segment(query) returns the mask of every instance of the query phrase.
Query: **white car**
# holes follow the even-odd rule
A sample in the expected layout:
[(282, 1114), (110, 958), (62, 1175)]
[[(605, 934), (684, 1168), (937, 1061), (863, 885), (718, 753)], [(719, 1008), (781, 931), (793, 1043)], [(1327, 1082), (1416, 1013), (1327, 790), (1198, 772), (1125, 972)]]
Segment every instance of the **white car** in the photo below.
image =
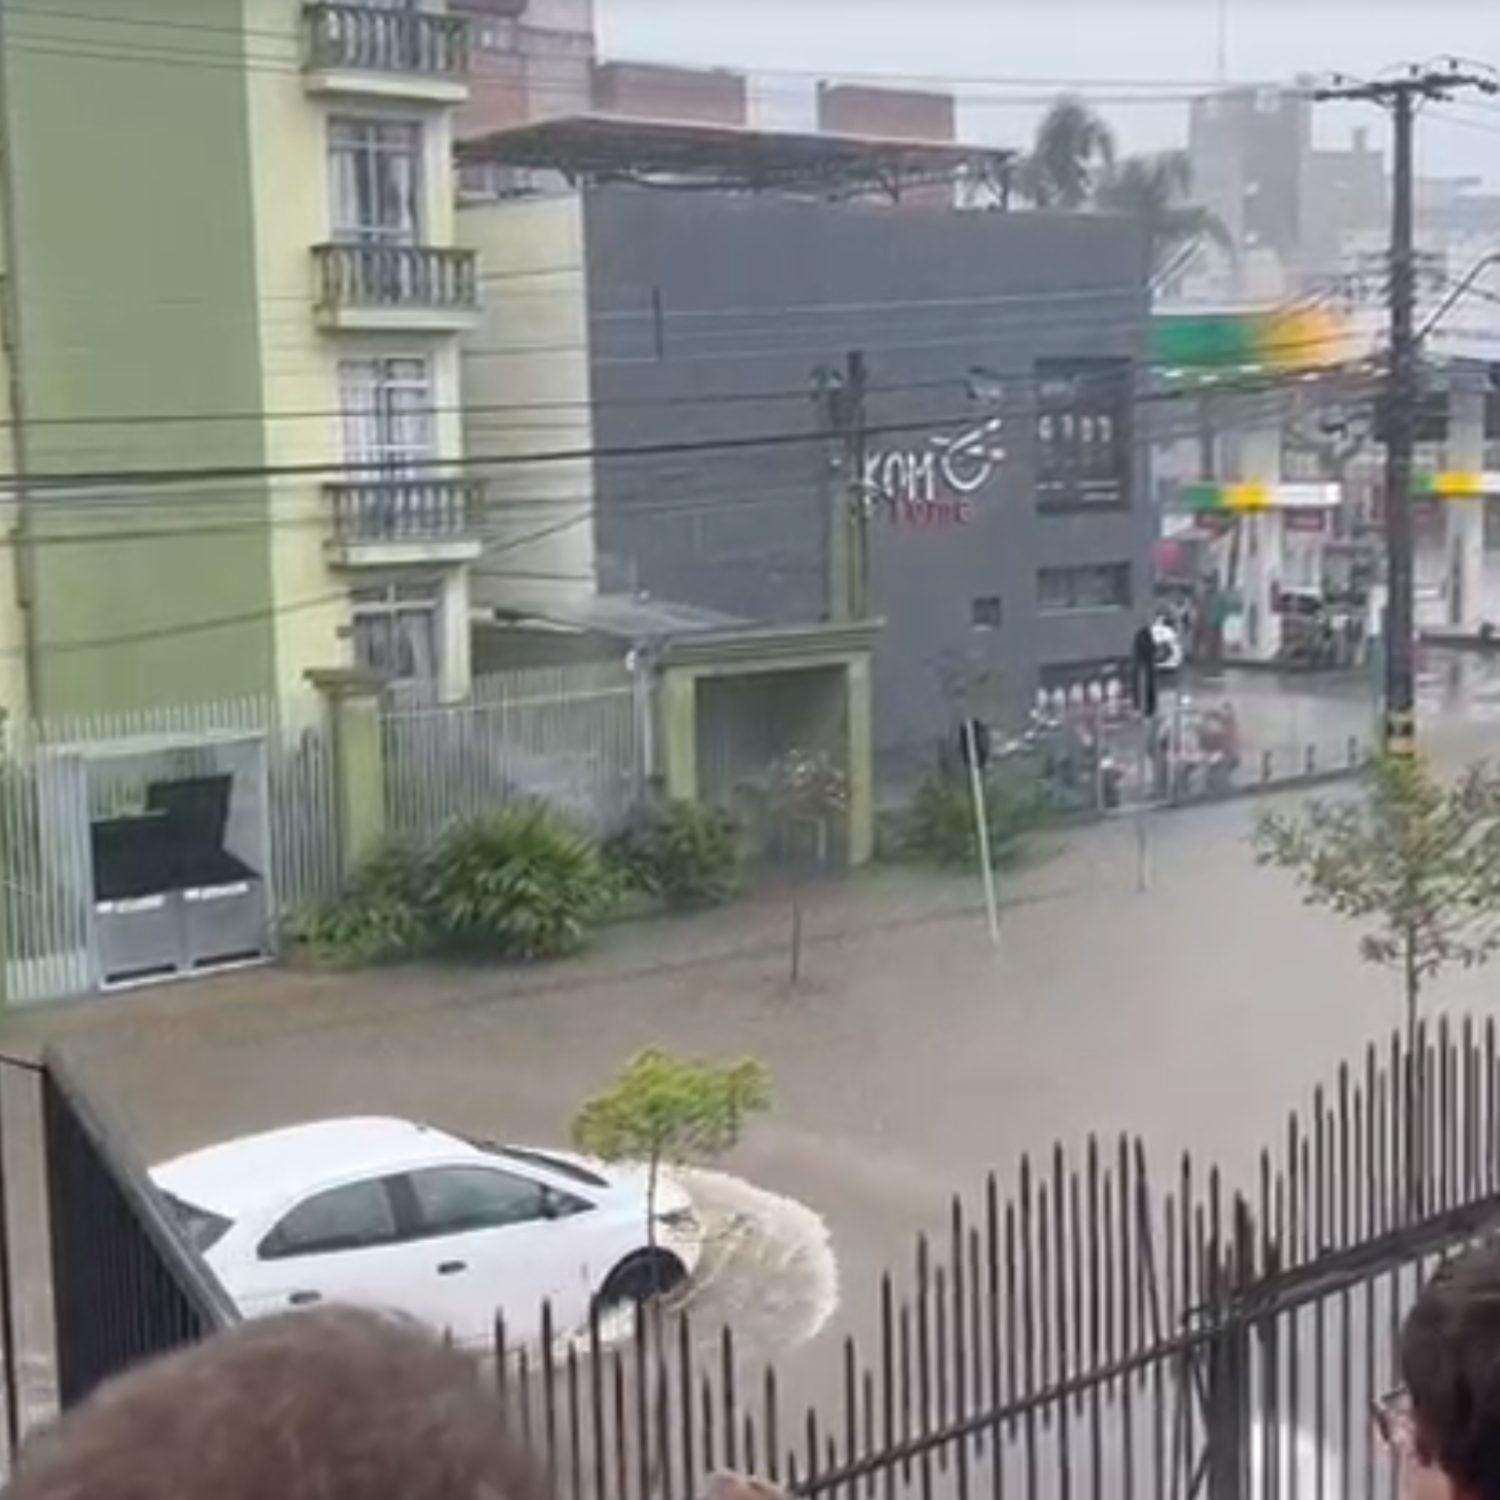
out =
[(608, 1167), (568, 1153), (501, 1146), (395, 1118), (344, 1118), (305, 1124), (216, 1144), (155, 1167), (150, 1174), (175, 1216), (244, 1315), (258, 1316), (327, 1303), (353, 1304), (405, 1313), (471, 1347), (493, 1341), (497, 1314), (503, 1317), (508, 1343), (533, 1343), (541, 1332), (541, 1306), (550, 1300), (557, 1335), (585, 1329), (592, 1310), (632, 1301), (681, 1282), (696, 1266), (702, 1239), (688, 1194), (665, 1175), (656, 1190), (655, 1235), (648, 1233), (646, 1170)]

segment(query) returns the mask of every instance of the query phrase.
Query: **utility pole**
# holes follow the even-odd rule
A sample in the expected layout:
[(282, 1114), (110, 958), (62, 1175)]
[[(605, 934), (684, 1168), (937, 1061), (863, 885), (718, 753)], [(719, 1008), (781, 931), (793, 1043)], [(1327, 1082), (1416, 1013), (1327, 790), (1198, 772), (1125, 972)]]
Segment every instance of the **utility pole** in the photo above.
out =
[(869, 516), (870, 496), (866, 488), (868, 375), (864, 352), (850, 351), (841, 371), (821, 365), (813, 374), (813, 398), (829, 432), (839, 445), (840, 482), (830, 484), (826, 528), (829, 618), (862, 620), (868, 617), (870, 574)]
[(1496, 79), (1450, 66), (1444, 69), (1419, 69), (1390, 80), (1328, 87), (1315, 92), (1318, 100), (1355, 100), (1375, 103), (1391, 110), (1393, 121), (1393, 206), (1389, 275), (1389, 355), (1382, 427), (1386, 444), (1385, 524), (1388, 587), (1385, 640), (1384, 746), (1389, 753), (1406, 756), (1415, 753), (1415, 603), (1412, 477), (1420, 383), (1420, 343), (1415, 329), (1416, 263), (1414, 236), (1414, 133), (1418, 103), (1448, 99), (1455, 90), (1474, 88), (1490, 94), (1500, 92)]
[(870, 550), (869, 523), (871, 497), (866, 487), (867, 447), (867, 403), (868, 381), (865, 355), (860, 351), (851, 351), (846, 358), (845, 382), (846, 508), (845, 524), (849, 531), (849, 616), (857, 621), (869, 618)]

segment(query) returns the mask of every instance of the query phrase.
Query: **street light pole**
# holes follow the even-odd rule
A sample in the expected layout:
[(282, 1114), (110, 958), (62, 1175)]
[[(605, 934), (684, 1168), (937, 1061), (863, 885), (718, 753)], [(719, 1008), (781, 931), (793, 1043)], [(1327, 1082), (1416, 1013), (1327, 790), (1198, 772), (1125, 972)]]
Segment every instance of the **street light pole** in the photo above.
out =
[(1417, 405), (1420, 398), (1419, 342), (1415, 327), (1416, 271), (1414, 232), (1414, 140), (1417, 103), (1448, 98), (1453, 89), (1476, 88), (1488, 93), (1500, 92), (1500, 85), (1492, 78), (1453, 68), (1416, 71), (1396, 79), (1319, 89), (1318, 100), (1363, 100), (1390, 108), (1393, 116), (1393, 205), (1389, 273), (1390, 344), (1383, 424), (1386, 447), (1385, 529), (1388, 579), (1386, 622), (1384, 744), (1390, 754), (1409, 755), (1415, 753), (1415, 579), (1412, 491)]

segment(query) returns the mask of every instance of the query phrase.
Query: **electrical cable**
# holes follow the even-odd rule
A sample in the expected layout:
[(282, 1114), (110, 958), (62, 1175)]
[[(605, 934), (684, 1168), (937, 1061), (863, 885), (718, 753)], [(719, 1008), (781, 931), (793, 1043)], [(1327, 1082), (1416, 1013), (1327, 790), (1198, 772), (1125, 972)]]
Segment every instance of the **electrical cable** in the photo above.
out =
[[(153, 487), (268, 478), (309, 478), (359, 475), (390, 477), (390, 460), (344, 461), (273, 465), (226, 465), (185, 468), (63, 472), (0, 475), (0, 489), (27, 489), (29, 506), (42, 503), (45, 492)], [(402, 467), (420, 472), (470, 470), (482, 467), (500, 468), (609, 459), (629, 460), (687, 454), (757, 450), (822, 441), (827, 435), (817, 430), (800, 430), (676, 440), (630, 445), (598, 445), (521, 454), (466, 454), (449, 458), (412, 459)], [(971, 406), (961, 413), (873, 425), (868, 430), (871, 437), (965, 426), (974, 420), (978, 408)], [(1349, 367), (1323, 366), (1306, 372), (1250, 377), (1250, 390), (1328, 378), (1349, 371)], [(1167, 390), (1136, 392), (1133, 401), (1151, 403), (1181, 399), (1183, 392)], [(1208, 383), (1222, 390), (1233, 390), (1240, 378)], [(1013, 415), (1024, 415), (1035, 408), (1029, 405), (1005, 408)], [(76, 494), (62, 503), (77, 504)]]

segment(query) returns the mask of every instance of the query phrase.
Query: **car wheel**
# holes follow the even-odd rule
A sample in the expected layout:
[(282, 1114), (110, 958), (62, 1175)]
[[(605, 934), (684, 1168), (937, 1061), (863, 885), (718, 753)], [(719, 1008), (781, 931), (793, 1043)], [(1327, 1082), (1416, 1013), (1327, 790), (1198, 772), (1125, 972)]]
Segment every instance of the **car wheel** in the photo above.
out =
[(644, 1249), (633, 1254), (616, 1266), (606, 1279), (595, 1300), (597, 1308), (602, 1311), (637, 1303), (643, 1303), (676, 1290), (687, 1278), (687, 1269), (675, 1254), (661, 1249)]

